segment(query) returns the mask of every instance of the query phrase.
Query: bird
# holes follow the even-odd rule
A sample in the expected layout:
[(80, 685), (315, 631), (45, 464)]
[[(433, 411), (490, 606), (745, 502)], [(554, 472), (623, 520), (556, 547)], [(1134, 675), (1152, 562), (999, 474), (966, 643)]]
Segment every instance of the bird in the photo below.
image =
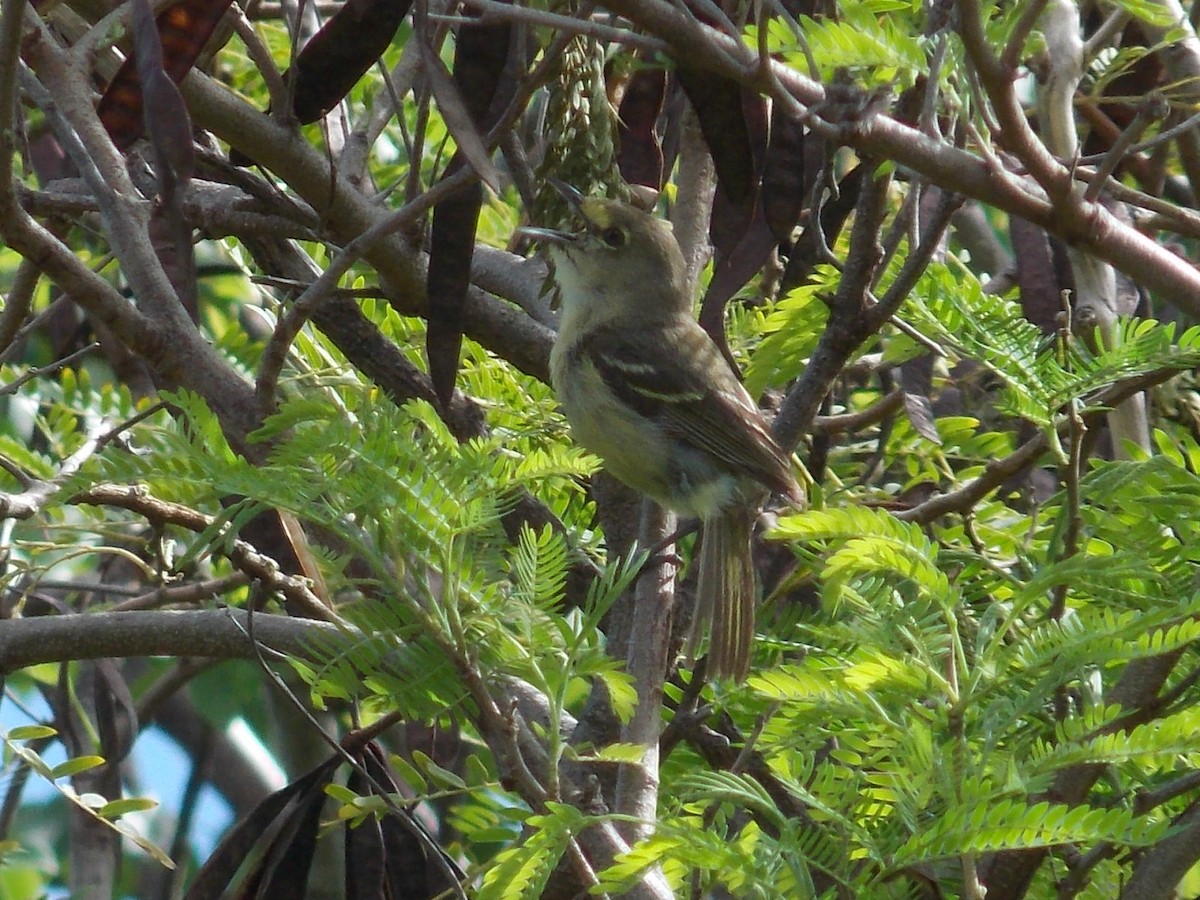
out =
[(561, 306), (560, 328), (550, 355), (550, 379), (576, 442), (599, 457), (612, 476), (681, 516), (701, 520), (695, 623), (712, 622), (706, 672), (709, 678), (744, 681), (748, 674), (758, 588), (751, 550), (753, 527), (763, 502), (773, 492), (792, 504), (803, 503), (804, 494), (796, 478), (791, 457), (773, 438), (768, 421), (708, 333), (696, 322), (686, 264), (669, 222), (619, 200), (585, 197), (572, 187), (554, 182), (582, 225), (576, 230), (530, 227), (523, 232), (543, 245), (550, 257)]

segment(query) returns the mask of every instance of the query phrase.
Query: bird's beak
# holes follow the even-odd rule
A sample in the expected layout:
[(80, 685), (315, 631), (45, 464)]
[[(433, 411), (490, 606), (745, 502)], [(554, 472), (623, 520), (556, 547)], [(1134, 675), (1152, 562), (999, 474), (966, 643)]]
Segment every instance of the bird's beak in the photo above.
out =
[[(562, 230), (537, 227), (523, 227), (518, 230), (518, 234), (546, 245), (561, 245), (573, 243), (578, 240), (579, 234)], [(550, 178), (547, 183), (564, 198), (574, 211), (579, 212), (584, 198), (579, 190), (558, 179)]]
[(549, 178), (547, 182), (554, 190), (560, 194), (574, 210), (579, 211), (584, 198), (581, 192), (576, 188), (556, 178)]
[(574, 243), (577, 239), (577, 235), (566, 231), (537, 227), (522, 227), (516, 230), (518, 234), (546, 245), (556, 244), (560, 245)]

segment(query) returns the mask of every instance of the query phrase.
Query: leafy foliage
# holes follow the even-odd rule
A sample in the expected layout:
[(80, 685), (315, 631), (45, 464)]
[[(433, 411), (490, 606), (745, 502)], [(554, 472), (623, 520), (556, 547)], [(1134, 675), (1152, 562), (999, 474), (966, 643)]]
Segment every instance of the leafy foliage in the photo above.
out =
[[(196, 178), (170, 182), (163, 153), (123, 168), (90, 109), (91, 79), (59, 84), (54, 73), (124, 39), (93, 20), (78, 44), (31, 40), (16, 91), (21, 147), (0, 136), (18, 214), (0, 221), (2, 542), (0, 658), (52, 660), (6, 672), (6, 710), (39, 701), (7, 734), (0, 895), (32, 896), (70, 888), (69, 814), (132, 843), (113, 895), (141, 891), (149, 858), (180, 873), (157, 893), (296, 895), (330, 878), (319, 835), (343, 827), (347, 896), (429, 896), (459, 888), (481, 898), (725, 892), (740, 897), (1115, 896), (1148, 870), (1194, 806), (1197, 779), (1200, 501), (1200, 342), (1188, 266), (1156, 250), (1155, 229), (1194, 258), (1197, 226), (1177, 199), (1197, 194), (1195, 153), (1172, 127), (1197, 104), (1190, 77), (1170, 72), (1180, 23), (1144, 0), (1122, 0), (1106, 24), (1081, 22), (1086, 69), (1073, 108), (1094, 143), (1067, 169), (1042, 147), (1010, 85), (1045, 94), (1058, 38), (1028, 3), (939, 5), (853, 0), (795, 14), (761, 3), (744, 23), (726, 7), (614, 3), (582, 24), (583, 8), (426, 9), (374, 4), (383, 27), (349, 3), (336, 19), (360, 44), (315, 39), (301, 52), (289, 21), (243, 23), (208, 68), (249, 105), (197, 74), (180, 95), (127, 122), (165, 152), (198, 149)], [(715, 244), (701, 320), (745, 361), (747, 390), (808, 434), (797, 448), (813, 475), (809, 508), (771, 511), (755, 559), (766, 587), (752, 675), (745, 684), (707, 683), (685, 651), (694, 544), (617, 552), (620, 537), (637, 533), (636, 508), (595, 478), (601, 463), (573, 445), (545, 376), (552, 315), (539, 262), (519, 258), (518, 225), (570, 219), (548, 179), (627, 198), (619, 136), (633, 123), (684, 245)], [(217, 747), (261, 775), (228, 745), (250, 730), (290, 772), (246, 799), (225, 788), (241, 819), (197, 873), (143, 784), (119, 771), (139, 730), (183, 716), (195, 797)], [(648, 561), (680, 563), (667, 673), (638, 671), (635, 584)], [(437, 401), (428, 381), (426, 278), (429, 206), (448, 216), (458, 304), (448, 304)], [(1088, 285), (1061, 272), (1085, 255), (1118, 261), (1145, 295), (1095, 332), (1078, 327)], [(285, 653), (238, 624), (214, 656), (243, 657), (235, 666), (195, 662), (167, 623), (220, 606), (223, 623), (263, 623), (292, 638)], [(1096, 437), (1126, 395), (1171, 378), (1172, 404), (1153, 405), (1143, 440), (1108, 451)], [(169, 280), (191, 248), (149, 238), (143, 213), (197, 237), (194, 319)], [(278, 70), (332, 71), (289, 140), (278, 140), (296, 89)], [(496, 20), (515, 35), (512, 53), (468, 77)], [(478, 203), (446, 202), (455, 169), (500, 186)], [(968, 221), (1015, 258), (984, 274)], [(632, 821), (626, 806), (639, 781), (656, 786), (654, 822)], [(973, 221), (938, 211), (949, 189), (974, 191)], [(74, 632), (29, 650), (20, 629), (49, 623)], [(1037, 293), (1070, 298), (1055, 326), (1033, 312)], [(263, 166), (240, 170), (216, 154), (254, 144)], [(65, 190), (47, 158), (81, 153)], [(1168, 118), (1129, 101), (1159, 92), (1175, 107)], [(95, 642), (125, 616), (129, 645)], [(344, 66), (321, 46), (368, 46)], [(145, 21), (132, 34), (144, 55), (158, 48)], [(154, 658), (135, 663), (83, 662), (119, 652)], [(168, 181), (188, 202), (164, 213)], [(53, 799), (20, 801), (30, 780)], [(1137, 205), (1137, 233), (1113, 211)]]
[[(845, 68), (866, 70), (868, 83), (908, 86), (927, 68), (927, 60), (920, 41), (900, 24), (911, 7), (908, 3), (868, 2), (850, 2), (840, 8), (838, 19), (815, 19), (805, 16), (800, 21), (805, 41), (822, 74), (828, 76), (836, 70)], [(798, 51), (794, 51), (797, 62), (807, 57)]]

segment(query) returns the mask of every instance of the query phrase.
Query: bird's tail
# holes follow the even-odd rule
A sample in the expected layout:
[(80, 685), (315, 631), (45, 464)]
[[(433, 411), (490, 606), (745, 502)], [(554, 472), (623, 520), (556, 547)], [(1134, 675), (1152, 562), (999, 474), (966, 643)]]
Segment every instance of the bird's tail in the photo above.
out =
[(756, 578), (751, 549), (754, 512), (748, 509), (733, 509), (704, 521), (697, 591), (697, 607), (693, 635), (697, 634), (706, 621), (711, 621), (711, 636), (707, 668), (708, 677), (743, 681), (748, 673), (751, 648), (755, 632)]

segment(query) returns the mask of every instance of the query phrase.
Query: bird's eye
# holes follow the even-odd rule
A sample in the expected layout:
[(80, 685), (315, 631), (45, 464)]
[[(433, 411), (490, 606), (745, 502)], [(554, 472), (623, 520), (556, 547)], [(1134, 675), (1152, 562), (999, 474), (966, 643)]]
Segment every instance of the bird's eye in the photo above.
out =
[(627, 233), (622, 229), (618, 227), (610, 227), (602, 232), (600, 236), (602, 241), (610, 248), (618, 248), (624, 246), (627, 241)]

